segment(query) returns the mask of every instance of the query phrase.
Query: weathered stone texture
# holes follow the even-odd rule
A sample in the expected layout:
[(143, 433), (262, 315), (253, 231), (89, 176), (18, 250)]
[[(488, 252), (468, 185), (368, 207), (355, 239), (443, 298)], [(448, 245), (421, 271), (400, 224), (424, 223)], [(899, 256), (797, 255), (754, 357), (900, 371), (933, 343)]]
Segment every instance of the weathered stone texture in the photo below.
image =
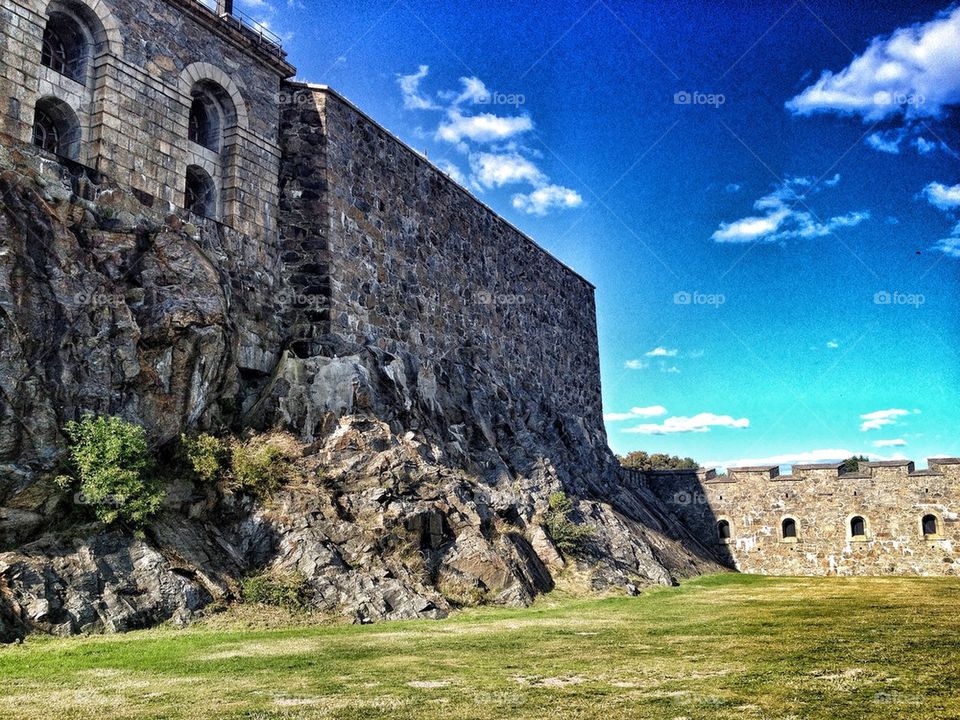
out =
[[(914, 471), (914, 463), (907, 461), (861, 463), (858, 473), (839, 474), (839, 465), (794, 465), (791, 475), (779, 475), (777, 467), (731, 469), (727, 477), (717, 477), (713, 471), (669, 471), (646, 473), (645, 480), (676, 517), (740, 571), (776, 575), (960, 575), (960, 556), (956, 553), (960, 535), (958, 484), (960, 480), (960, 459), (929, 459), (929, 471)], [(851, 536), (851, 519), (859, 516), (865, 520), (866, 533), (863, 538)], [(784, 537), (782, 523), (788, 518), (796, 522), (797, 538)], [(936, 520), (936, 533), (924, 535), (922, 519), (931, 514)], [(730, 523), (730, 541), (719, 540), (717, 524), (722, 521)]]

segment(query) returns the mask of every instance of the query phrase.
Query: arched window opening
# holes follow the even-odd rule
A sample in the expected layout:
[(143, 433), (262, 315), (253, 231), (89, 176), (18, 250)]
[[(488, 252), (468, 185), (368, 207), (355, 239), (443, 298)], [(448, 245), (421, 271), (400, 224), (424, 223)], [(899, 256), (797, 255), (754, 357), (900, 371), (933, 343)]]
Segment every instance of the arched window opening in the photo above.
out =
[(44, 150), (74, 160), (79, 159), (81, 132), (78, 118), (71, 108), (61, 100), (47, 97), (40, 100), (35, 109), (33, 133), (33, 143)]
[(791, 518), (787, 518), (782, 521), (782, 537), (785, 539), (797, 539), (797, 525), (795, 520)]
[(726, 541), (731, 539), (731, 530), (730, 523), (725, 520), (720, 520), (717, 524), (717, 532), (719, 540)]
[(59, 11), (53, 11), (48, 19), (43, 35), (41, 60), (43, 65), (77, 82), (85, 83), (87, 60), (91, 50), (91, 43), (81, 24), (72, 15)]
[(236, 125), (237, 121), (235, 106), (228, 92), (212, 81), (203, 81), (196, 84), (193, 89), (188, 126), (188, 136), (190, 140), (215, 152), (221, 152), (224, 144), (223, 140), (225, 131)]
[(922, 519), (922, 528), (924, 536), (934, 536), (939, 535), (939, 526), (938, 519), (935, 515), (927, 514)]
[(866, 523), (864, 518), (859, 516), (851, 518), (850, 524), (851, 536), (855, 538), (864, 538), (866, 535)]
[(217, 209), (217, 192), (215, 183), (208, 173), (198, 166), (189, 166), (187, 170), (185, 193), (185, 206), (187, 210), (202, 217), (215, 218)]

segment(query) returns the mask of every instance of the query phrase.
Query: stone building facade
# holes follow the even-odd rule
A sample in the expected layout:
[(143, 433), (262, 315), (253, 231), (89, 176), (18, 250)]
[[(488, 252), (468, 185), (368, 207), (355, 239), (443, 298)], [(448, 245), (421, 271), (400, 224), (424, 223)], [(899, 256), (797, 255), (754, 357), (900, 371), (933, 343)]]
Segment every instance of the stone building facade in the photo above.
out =
[(860, 462), (858, 472), (841, 473), (839, 464), (794, 465), (789, 475), (780, 475), (778, 466), (731, 468), (726, 476), (717, 476), (714, 470), (645, 472), (632, 478), (647, 484), (681, 522), (731, 566), (743, 572), (778, 575), (960, 575), (960, 491), (960, 458), (931, 458), (928, 470), (917, 471), (912, 461)]
[(280, 81), (295, 73), (279, 46), (195, 0), (4, 0), (0, 12), (0, 92), (4, 97), (0, 129), (25, 143), (33, 141), (55, 154), (78, 162), (138, 191), (144, 203), (176, 208), (188, 206), (254, 238), (276, 230), (277, 176), (279, 171), (278, 122)]

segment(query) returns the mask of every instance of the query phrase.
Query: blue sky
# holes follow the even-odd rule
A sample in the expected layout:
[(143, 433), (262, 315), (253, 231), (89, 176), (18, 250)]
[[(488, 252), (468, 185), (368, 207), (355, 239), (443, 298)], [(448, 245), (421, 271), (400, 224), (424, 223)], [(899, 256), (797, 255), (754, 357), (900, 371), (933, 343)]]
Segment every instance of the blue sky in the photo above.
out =
[(960, 455), (958, 298), (960, 272), (960, 10), (946, 3), (850, 2), (628, 2), (587, 0), (534, 3), (428, 1), (327, 3), (248, 0), (237, 4), (283, 35), (300, 79), (331, 85), (456, 178), (489, 205), (596, 284), (605, 411), (610, 443), (618, 453), (636, 449), (689, 455), (710, 464), (825, 460), (856, 452), (882, 458)]

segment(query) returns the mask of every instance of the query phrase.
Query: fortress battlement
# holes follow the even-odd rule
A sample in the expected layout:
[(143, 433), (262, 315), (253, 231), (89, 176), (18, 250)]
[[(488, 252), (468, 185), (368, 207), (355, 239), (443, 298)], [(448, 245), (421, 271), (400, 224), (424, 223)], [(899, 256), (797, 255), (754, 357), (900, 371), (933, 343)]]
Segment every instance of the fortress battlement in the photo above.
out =
[(702, 542), (713, 545), (730, 565), (742, 571), (770, 574), (960, 574), (960, 561), (955, 550), (960, 539), (960, 458), (928, 458), (928, 470), (917, 470), (914, 460), (860, 462), (855, 472), (842, 472), (842, 463), (795, 464), (786, 475), (776, 465), (731, 467), (724, 476), (711, 469), (686, 470), (626, 471), (631, 481), (643, 481)]

